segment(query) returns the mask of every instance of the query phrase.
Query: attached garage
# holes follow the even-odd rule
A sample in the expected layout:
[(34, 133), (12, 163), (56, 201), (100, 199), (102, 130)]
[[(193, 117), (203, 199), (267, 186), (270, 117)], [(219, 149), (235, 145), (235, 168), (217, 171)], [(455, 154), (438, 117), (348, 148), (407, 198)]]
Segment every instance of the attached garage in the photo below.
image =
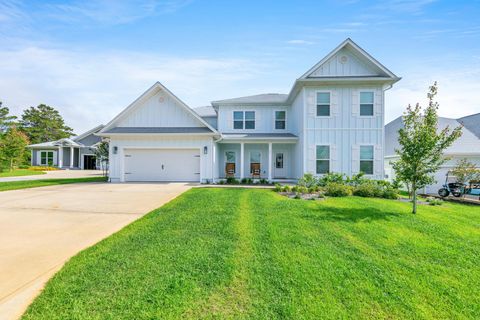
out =
[(161, 182), (165, 181), (200, 182), (200, 153), (199, 149), (124, 149), (124, 167), (125, 181), (157, 181)]

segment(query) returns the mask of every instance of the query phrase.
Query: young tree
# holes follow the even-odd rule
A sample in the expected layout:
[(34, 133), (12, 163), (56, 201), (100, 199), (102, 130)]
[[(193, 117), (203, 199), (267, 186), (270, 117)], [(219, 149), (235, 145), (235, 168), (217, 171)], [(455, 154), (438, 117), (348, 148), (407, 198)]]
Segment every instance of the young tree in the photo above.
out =
[(458, 183), (466, 184), (472, 181), (476, 180), (480, 180), (480, 170), (475, 164), (470, 162), (465, 158), (464, 158), (457, 161), (455, 168), (452, 169), (451, 172), (456, 178)]
[(25, 149), (29, 142), (27, 136), (13, 125), (5, 134), (3, 134), (0, 140), (0, 161), (11, 170), (17, 165), (23, 161), (25, 153)]
[(31, 107), (25, 110), (24, 111), (19, 122), (20, 126), (20, 129), (26, 133), (29, 139), (32, 144), (48, 141), (58, 140), (64, 138), (70, 138), (73, 134), (73, 129), (65, 125), (64, 120), (58, 111), (52, 107), (41, 103), (38, 107)]
[(400, 159), (392, 163), (393, 168), (396, 173), (396, 177), (401, 180), (409, 186), (413, 196), (413, 204), (412, 213), (417, 213), (417, 191), (422, 188), (434, 182), (434, 174), (447, 159), (443, 155), (443, 151), (454, 143), (453, 142), (462, 135), (461, 127), (454, 128), (452, 131), (448, 126), (439, 132), (437, 128), (438, 122), (438, 103), (434, 101), (437, 91), (437, 83), (430, 87), (428, 95), (429, 103), (423, 112), (421, 106), (417, 103), (415, 107), (409, 105), (403, 117), (404, 127), (399, 130), (399, 137), (400, 149), (395, 150)]
[(100, 161), (100, 164), (103, 171), (103, 176), (107, 176), (108, 171), (109, 159), (109, 142), (105, 140), (98, 144), (96, 150), (95, 149), (95, 154), (96, 158)]
[(8, 107), (2, 107), (2, 103), (0, 100), (0, 134), (6, 132), (9, 127), (13, 125), (15, 120), (16, 120), (16, 117), (12, 115), (9, 115), (9, 111), (10, 112)]

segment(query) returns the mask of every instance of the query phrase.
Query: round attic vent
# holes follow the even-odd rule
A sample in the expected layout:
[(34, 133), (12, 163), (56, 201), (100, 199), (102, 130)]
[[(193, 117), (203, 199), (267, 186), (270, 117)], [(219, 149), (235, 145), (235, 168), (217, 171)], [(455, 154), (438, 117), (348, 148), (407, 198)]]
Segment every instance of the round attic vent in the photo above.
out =
[(159, 97), (158, 101), (161, 103), (163, 103), (165, 100), (163, 96), (162, 96), (160, 97)]
[(347, 63), (348, 59), (348, 57), (344, 55), (340, 57), (340, 63), (344, 64)]

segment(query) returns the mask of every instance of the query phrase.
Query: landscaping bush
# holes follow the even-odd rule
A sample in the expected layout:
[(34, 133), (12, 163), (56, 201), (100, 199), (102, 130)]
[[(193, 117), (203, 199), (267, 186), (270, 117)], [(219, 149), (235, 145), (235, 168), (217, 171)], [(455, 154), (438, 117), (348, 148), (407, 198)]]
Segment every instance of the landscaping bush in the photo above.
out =
[(320, 189), (321, 188), (317, 185), (313, 186), (312, 186), (308, 188), (308, 193), (317, 193)]
[(52, 171), (59, 170), (59, 169), (55, 167), (43, 166), (31, 166), (27, 169), (34, 171)]
[(348, 196), (352, 195), (352, 191), (350, 186), (344, 185), (346, 184), (335, 182), (330, 182), (326, 184), (325, 189), (325, 195), (335, 197), (341, 197)]
[[(375, 197), (375, 195), (380, 193), (378, 191), (379, 187), (373, 183), (363, 183), (361, 184), (356, 186), (353, 191), (353, 195), (363, 197)], [(383, 190), (379, 190), (381, 193), (382, 191)]]
[(292, 187), (291, 190), (293, 192), (298, 192), (298, 190), (299, 186), (296, 185)]
[(319, 178), (317, 184), (317, 185), (321, 186), (325, 186), (330, 183), (334, 183), (343, 184), (345, 183), (344, 174), (338, 173), (328, 173)]
[(30, 165), (20, 165), (19, 164), (18, 169), (29, 169), (30, 167)]
[(435, 206), (439, 206), (443, 204), (443, 200), (434, 198), (432, 197), (430, 197), (426, 199), (426, 203), (427, 201), (429, 205)]
[(281, 185), (277, 183), (276, 182), (274, 189), (272, 189), (276, 192), (281, 192), (283, 189)]
[(310, 193), (309, 192), (309, 191), (307, 187), (303, 186), (298, 186), (297, 191), (302, 194)]
[(302, 178), (299, 179), (298, 184), (300, 186), (307, 187), (305, 188), (310, 188), (318, 185), (318, 180), (313, 174), (309, 173), (302, 175)]
[(232, 177), (228, 177), (226, 180), (226, 184), (239, 184), (239, 182), (236, 178)]
[(284, 185), (286, 186), (283, 186), (282, 191), (285, 192), (290, 192), (292, 191), (292, 187), (288, 185)]
[(398, 189), (396, 189), (392, 187), (388, 187), (383, 190), (382, 198), (389, 199), (397, 199), (399, 198)]
[(264, 178), (263, 178), (259, 180), (259, 184), (263, 184), (266, 185), (270, 184), (268, 180)]
[(253, 184), (253, 180), (250, 178), (242, 178), (240, 182), (242, 184)]

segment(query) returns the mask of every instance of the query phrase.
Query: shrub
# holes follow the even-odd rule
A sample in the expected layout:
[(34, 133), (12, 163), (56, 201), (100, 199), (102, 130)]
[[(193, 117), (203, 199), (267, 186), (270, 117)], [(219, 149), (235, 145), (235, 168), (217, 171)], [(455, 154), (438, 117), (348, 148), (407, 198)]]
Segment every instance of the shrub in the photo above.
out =
[(326, 184), (325, 189), (325, 193), (327, 196), (338, 197), (342, 197), (351, 195), (352, 193), (351, 187), (341, 183), (334, 182), (330, 182)]
[(371, 183), (365, 183), (358, 185), (354, 188), (353, 193), (354, 195), (362, 197), (375, 197), (377, 187), (375, 184)]
[(299, 179), (298, 184), (300, 186), (302, 186), (308, 188), (315, 186), (318, 184), (318, 180), (314, 175), (310, 173), (306, 173)]
[(296, 185), (292, 187), (291, 190), (293, 192), (297, 192), (299, 187)]
[(429, 205), (435, 206), (439, 205), (438, 206), (443, 204), (443, 200), (434, 198), (432, 197), (430, 197), (426, 199), (426, 203), (427, 201)]
[(261, 178), (259, 181), (260, 184), (269, 184), (268, 180), (264, 178)]
[(41, 166), (32, 166), (28, 168), (30, 169), (28, 170), (37, 171), (50, 171), (59, 170), (59, 169), (55, 167)]
[(301, 199), (301, 197), (300, 193), (297, 192), (294, 197), (294, 199)]
[(312, 186), (308, 188), (308, 193), (314, 194), (312, 193), (317, 193), (319, 190), (320, 189), (318, 185), (314, 185), (316, 186)]
[(247, 184), (247, 178), (242, 178), (240, 182), (242, 184)]
[(225, 183), (225, 181), (223, 180), (219, 180), (218, 183), (220, 185), (224, 185)]
[(239, 184), (239, 182), (236, 178), (232, 177), (228, 177), (226, 180), (226, 184)]
[(30, 165), (19, 165), (18, 168), (21, 169), (29, 169), (30, 167)]
[(276, 182), (274, 189), (272, 189), (276, 192), (281, 192), (283, 189), (281, 185), (277, 183)]
[(388, 187), (383, 190), (382, 198), (389, 199), (397, 199), (399, 198), (398, 189), (396, 189), (392, 187)]
[(309, 189), (304, 186), (298, 186), (297, 189), (298, 192), (302, 194), (305, 194), (309, 192), (308, 190)]
[(338, 173), (328, 173), (318, 179), (318, 183), (316, 183), (320, 186), (325, 186), (330, 183), (334, 183), (343, 184), (345, 183), (344, 176), (344, 174)]
[(292, 189), (289, 185), (285, 185), (284, 187), (283, 185), (282, 191), (285, 192), (291, 192), (292, 190)]

